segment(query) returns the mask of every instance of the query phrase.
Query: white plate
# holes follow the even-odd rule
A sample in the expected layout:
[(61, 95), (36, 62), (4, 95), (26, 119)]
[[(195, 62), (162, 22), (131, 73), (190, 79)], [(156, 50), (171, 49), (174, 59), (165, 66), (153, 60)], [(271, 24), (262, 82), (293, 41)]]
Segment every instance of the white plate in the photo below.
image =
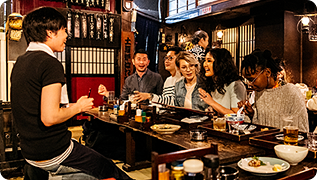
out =
[(153, 125), (150, 127), (152, 130), (158, 132), (156, 133), (165, 134), (171, 134), (180, 129), (182, 127), (178, 125), (168, 124), (156, 124), (154, 125)]
[[(277, 158), (265, 157), (259, 157), (259, 160), (261, 160), (267, 165), (265, 165), (258, 167), (252, 167), (248, 165), (249, 161), (253, 160), (252, 159), (252, 157), (247, 158), (242, 159), (238, 162), (238, 166), (242, 169), (246, 171), (250, 172), (255, 175), (260, 176), (272, 176), (277, 174), (278, 173), (283, 172), (289, 169), (290, 168), (290, 164), (287, 162), (283, 160)], [(273, 171), (273, 166), (276, 164), (278, 164), (282, 166), (282, 170), (277, 172), (275, 171)]]
[[(276, 139), (278, 140), (282, 140), (283, 142), (284, 138), (284, 135), (282, 134), (277, 134), (279, 135), (275, 135)], [(304, 139), (305, 138), (301, 135), (298, 135), (298, 141), (300, 141)]]

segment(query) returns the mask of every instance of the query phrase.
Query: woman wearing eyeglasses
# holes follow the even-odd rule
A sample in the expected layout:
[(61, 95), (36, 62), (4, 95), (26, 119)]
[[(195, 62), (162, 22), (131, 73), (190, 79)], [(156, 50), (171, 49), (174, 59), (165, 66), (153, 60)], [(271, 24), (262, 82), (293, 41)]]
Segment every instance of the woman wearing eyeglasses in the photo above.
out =
[(206, 58), (203, 64), (203, 68), (201, 74), (202, 78), (204, 76), (206, 77), (204, 82), (206, 87), (207, 92), (203, 89), (199, 89), (201, 99), (210, 106), (221, 115), (235, 113), (239, 110), (238, 106), (238, 102), (246, 99), (246, 90), (245, 86), (241, 80), (243, 78), (238, 75), (238, 70), (234, 64), (233, 59), (229, 51), (225, 49), (215, 48), (217, 49), (213, 49), (207, 50)]
[(199, 73), (200, 65), (198, 61), (192, 53), (188, 52), (180, 52), (176, 59), (176, 65), (180, 71), (180, 72), (184, 78), (178, 81), (175, 85), (175, 103), (174, 101), (175, 106), (183, 107), (193, 109), (203, 110), (203, 111), (209, 106), (205, 103), (203, 102), (199, 96), (198, 87), (198, 81), (197, 74)]
[(259, 50), (255, 50), (249, 55), (245, 57), (242, 63), (242, 74), (248, 81), (248, 85), (252, 87), (255, 91), (255, 102), (252, 107), (249, 102), (243, 101), (239, 102), (239, 107), (245, 106), (244, 110), (245, 114), (249, 116), (253, 123), (281, 128), (286, 124), (282, 121), (285, 119), (290, 119), (294, 122), (292, 124), (298, 127), (300, 131), (308, 132), (309, 128), (307, 111), (305, 105), (305, 101), (299, 89), (294, 85), (290, 83), (279, 83), (277, 76), (282, 69), (271, 56), (271, 52), (267, 50), (263, 52)]

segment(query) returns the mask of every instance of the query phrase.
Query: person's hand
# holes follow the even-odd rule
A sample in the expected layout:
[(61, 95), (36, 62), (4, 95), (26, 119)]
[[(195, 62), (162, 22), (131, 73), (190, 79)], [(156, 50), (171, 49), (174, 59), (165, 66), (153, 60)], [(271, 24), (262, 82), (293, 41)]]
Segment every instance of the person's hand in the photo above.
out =
[(108, 96), (109, 94), (109, 93), (106, 88), (103, 84), (100, 84), (98, 88), (98, 93), (99, 95)]
[(249, 101), (244, 100), (239, 102), (238, 101), (238, 105), (239, 109), (244, 106), (243, 112), (250, 117), (253, 117), (254, 113), (254, 111), (251, 104), (250, 105)]
[(213, 99), (209, 93), (208, 93), (204, 90), (200, 88), (198, 90), (200, 94), (200, 98), (206, 103), (211, 106), (215, 101)]
[(88, 96), (83, 96), (79, 98), (76, 103), (80, 110), (80, 112), (90, 111), (88, 110), (92, 109), (93, 105), (94, 105), (93, 102), (94, 99), (92, 98), (88, 98)]
[(134, 96), (134, 100), (138, 102), (138, 103), (144, 100), (150, 99), (151, 98), (151, 94), (149, 93), (143, 93), (138, 91), (134, 91), (135, 95)]

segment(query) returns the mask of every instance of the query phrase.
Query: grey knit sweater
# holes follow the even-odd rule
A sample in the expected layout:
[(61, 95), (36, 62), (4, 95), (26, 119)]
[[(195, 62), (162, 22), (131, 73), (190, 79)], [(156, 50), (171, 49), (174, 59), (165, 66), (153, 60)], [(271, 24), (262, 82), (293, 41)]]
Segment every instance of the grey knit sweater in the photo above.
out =
[(293, 125), (296, 125), (300, 131), (307, 132), (309, 131), (309, 127), (308, 118), (307, 112), (305, 104), (305, 100), (299, 89), (295, 85), (288, 83), (288, 84), (272, 89), (266, 89), (260, 92), (256, 92), (255, 97), (255, 102), (254, 106), (255, 110), (255, 114), (253, 118), (253, 123), (258, 124), (270, 126), (280, 128), (282, 129), (285, 123), (282, 119), (288, 118), (293, 120)]

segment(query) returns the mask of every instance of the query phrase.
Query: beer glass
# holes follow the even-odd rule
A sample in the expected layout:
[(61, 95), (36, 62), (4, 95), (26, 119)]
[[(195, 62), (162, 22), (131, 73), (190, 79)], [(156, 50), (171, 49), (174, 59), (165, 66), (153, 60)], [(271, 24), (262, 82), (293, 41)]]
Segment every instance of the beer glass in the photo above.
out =
[(289, 145), (298, 145), (298, 131), (299, 131), (298, 127), (293, 124), (293, 118), (291, 117), (287, 117), (283, 119), (284, 123), (283, 130), (284, 140), (284, 144)]

